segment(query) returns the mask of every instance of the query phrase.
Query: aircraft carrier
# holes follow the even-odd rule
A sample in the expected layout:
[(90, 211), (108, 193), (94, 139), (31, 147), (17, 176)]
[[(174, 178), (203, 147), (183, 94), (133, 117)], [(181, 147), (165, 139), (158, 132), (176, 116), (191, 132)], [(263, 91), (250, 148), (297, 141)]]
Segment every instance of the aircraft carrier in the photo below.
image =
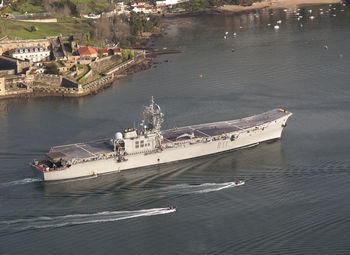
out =
[(112, 139), (105, 139), (84, 143), (79, 143), (52, 147), (43, 160), (34, 160), (31, 164), (35, 171), (43, 180), (48, 181), (62, 180), (90, 176), (96, 176), (121, 171), (194, 158), (253, 146), (266, 141), (273, 141), (281, 138), (282, 131), (286, 125), (287, 119), (293, 114), (282, 109), (276, 109), (246, 118), (204, 124), (194, 125), (166, 130), (160, 130), (164, 117), (160, 107), (154, 101), (152, 96), (151, 104), (145, 107), (140, 129), (128, 128), (121, 132), (117, 132)]

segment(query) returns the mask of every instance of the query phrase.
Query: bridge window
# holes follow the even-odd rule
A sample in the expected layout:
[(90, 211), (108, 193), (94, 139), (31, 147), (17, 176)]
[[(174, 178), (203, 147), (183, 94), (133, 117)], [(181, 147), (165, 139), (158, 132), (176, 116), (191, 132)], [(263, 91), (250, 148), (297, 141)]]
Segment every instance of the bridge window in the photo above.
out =
[(140, 145), (141, 148), (144, 147), (144, 140), (141, 140)]
[(136, 141), (135, 144), (135, 148), (139, 148), (139, 141)]

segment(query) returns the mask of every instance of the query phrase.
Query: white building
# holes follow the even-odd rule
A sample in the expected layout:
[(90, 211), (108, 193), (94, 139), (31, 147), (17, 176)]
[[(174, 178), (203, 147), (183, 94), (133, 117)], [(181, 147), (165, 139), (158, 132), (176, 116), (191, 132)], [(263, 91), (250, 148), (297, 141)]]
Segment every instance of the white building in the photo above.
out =
[(83, 15), (84, 18), (91, 19), (97, 19), (101, 18), (101, 14), (96, 15), (96, 14), (91, 13), (87, 15)]
[(177, 0), (159, 0), (161, 1), (156, 1), (156, 6), (166, 6), (175, 5), (182, 2), (186, 2), (185, 1)]
[(17, 59), (24, 60), (31, 60), (32, 62), (49, 61), (50, 59), (50, 51), (47, 49), (41, 46), (36, 46), (34, 47), (16, 48), (10, 51), (10, 56)]

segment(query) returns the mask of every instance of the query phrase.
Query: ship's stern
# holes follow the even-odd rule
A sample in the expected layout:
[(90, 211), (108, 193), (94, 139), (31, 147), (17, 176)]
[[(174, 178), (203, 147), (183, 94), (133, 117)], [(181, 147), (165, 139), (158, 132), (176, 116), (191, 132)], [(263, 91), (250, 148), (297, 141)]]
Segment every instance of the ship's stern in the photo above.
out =
[(42, 169), (40, 169), (38, 165), (35, 165), (35, 163), (30, 163), (30, 165), (33, 171), (35, 177), (40, 178), (42, 180), (44, 180), (44, 173)]

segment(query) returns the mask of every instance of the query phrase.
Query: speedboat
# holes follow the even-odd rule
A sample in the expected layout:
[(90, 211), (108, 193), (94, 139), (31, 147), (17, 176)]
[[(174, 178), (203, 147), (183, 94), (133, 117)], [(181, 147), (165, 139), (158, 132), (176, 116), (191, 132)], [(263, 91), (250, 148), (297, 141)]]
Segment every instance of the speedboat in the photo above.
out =
[(245, 182), (241, 180), (237, 180), (236, 182), (235, 180), (235, 185), (238, 186), (244, 185), (245, 183)]
[(172, 210), (176, 211), (176, 206), (174, 206), (170, 205), (169, 207), (168, 205), (168, 210)]

